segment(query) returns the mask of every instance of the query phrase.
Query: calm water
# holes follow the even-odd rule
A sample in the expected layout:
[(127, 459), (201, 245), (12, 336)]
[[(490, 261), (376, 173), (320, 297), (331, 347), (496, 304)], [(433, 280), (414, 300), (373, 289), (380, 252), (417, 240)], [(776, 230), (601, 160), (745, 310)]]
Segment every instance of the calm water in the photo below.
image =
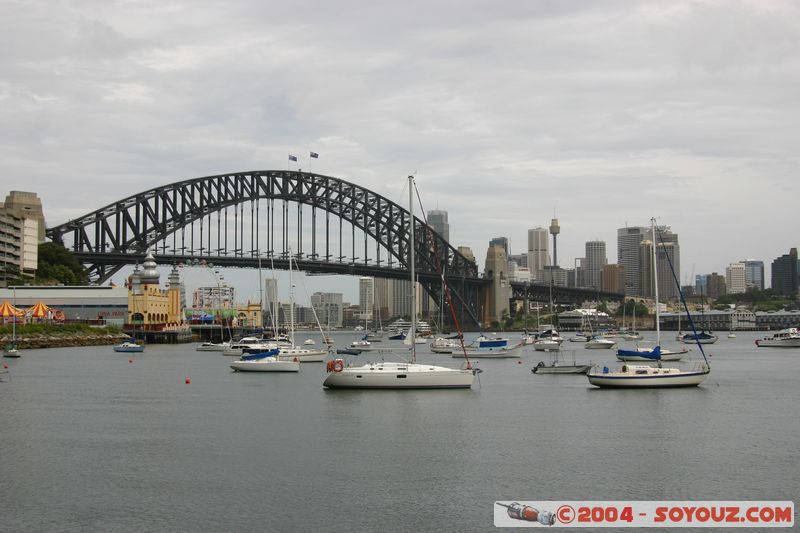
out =
[[(736, 340), (724, 338), (710, 348), (713, 375), (699, 389), (624, 391), (591, 389), (583, 376), (535, 376), (529, 371), (544, 355), (530, 349), (521, 360), (482, 360), (481, 385), (469, 391), (323, 391), (324, 364), (308, 364), (296, 375), (231, 373), (225, 355), (194, 351), (194, 345), (149, 346), (145, 354), (115, 354), (109, 346), (28, 351), (18, 360), (5, 360), (11, 368), (11, 380), (0, 384), (0, 531), (491, 531), (494, 500), (799, 500), (800, 424), (798, 417), (800, 350), (755, 349), (755, 333), (739, 333)], [(614, 352), (585, 349), (573, 343), (579, 361), (612, 362)], [(449, 356), (424, 355), (420, 358), (457, 366)], [(356, 335), (338, 335), (349, 342)]]

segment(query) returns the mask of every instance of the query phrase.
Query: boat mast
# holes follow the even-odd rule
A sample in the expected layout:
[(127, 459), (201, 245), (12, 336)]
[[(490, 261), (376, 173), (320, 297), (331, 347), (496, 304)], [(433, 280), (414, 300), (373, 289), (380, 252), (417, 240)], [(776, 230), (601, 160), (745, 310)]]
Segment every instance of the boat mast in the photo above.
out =
[(414, 364), (416, 357), (415, 349), (416, 325), (416, 289), (415, 266), (415, 227), (413, 197), (413, 175), (408, 175), (409, 187), (409, 201), (410, 223), (410, 243), (409, 241), (410, 255), (411, 295), (411, 327), (409, 333), (409, 337), (411, 341), (411, 346), (412, 356), (411, 360)]
[(656, 258), (657, 260), (656, 247), (655, 218), (651, 218), (652, 244), (653, 277), (654, 283), (655, 308), (656, 318), (656, 328), (657, 338), (656, 345), (660, 347), (660, 314), (659, 303), (658, 280)]
[(292, 347), (296, 346), (295, 345), (294, 324), (294, 287), (292, 277), (292, 251), (290, 246), (289, 251), (289, 272), (290, 294), (290, 336)]

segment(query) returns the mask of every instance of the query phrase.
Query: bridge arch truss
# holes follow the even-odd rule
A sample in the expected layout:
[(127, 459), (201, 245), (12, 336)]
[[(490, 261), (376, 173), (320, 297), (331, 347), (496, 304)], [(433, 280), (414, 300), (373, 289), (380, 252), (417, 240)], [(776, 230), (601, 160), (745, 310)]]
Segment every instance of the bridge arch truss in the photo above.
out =
[[(407, 280), (409, 267), (410, 213), (398, 204), (370, 190), (339, 178), (304, 172), (266, 170), (232, 173), (184, 180), (138, 193), (46, 231), (51, 240), (70, 249), (87, 268), (94, 282), (105, 282), (125, 265), (141, 261), (148, 249), (152, 249), (161, 264), (202, 260), (224, 266), (255, 267), (266, 257), (278, 268), (288, 268), (289, 255), (307, 272), (364, 275)], [(460, 309), (461, 319), (478, 323), (481, 290), (487, 282), (480, 278), (476, 264), (465, 257), (416, 216), (416, 266), (420, 282), (435, 301), (441, 301), (443, 273)]]

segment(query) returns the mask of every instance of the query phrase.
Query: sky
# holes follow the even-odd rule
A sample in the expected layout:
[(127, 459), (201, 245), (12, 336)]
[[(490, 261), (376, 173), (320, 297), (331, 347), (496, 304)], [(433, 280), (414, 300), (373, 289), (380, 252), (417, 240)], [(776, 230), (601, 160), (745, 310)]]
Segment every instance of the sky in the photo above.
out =
[[(405, 1), (358, 0), (320, 1), (5, 0), (0, 3), (0, 175), (4, 190), (31, 190), (41, 197), (48, 225), (60, 224), (132, 194), (180, 180), (230, 172), (287, 168), (287, 154), (296, 154), (307, 171), (308, 151), (320, 153), (311, 170), (351, 181), (405, 205), (402, 194), (407, 174), (414, 173), (425, 207), (449, 212), (451, 244), (471, 246), (482, 269), (489, 239), (508, 236), (512, 254), (526, 251), (528, 228), (548, 226), (554, 214), (560, 220), (559, 263), (565, 267), (584, 254), (586, 240), (605, 240), (610, 264), (616, 262), (616, 232), (619, 227), (647, 225), (653, 216), (680, 236), (682, 277), (725, 270), (727, 264), (747, 258), (764, 260), (768, 281), (771, 261), (797, 245), (800, 139), (800, 3), (789, 1)], [(310, 292), (340, 286), (346, 300), (357, 299), (357, 278), (308, 278)], [(227, 279), (241, 283), (244, 293), (259, 285), (253, 273), (228, 272)], [(190, 275), (203, 281), (207, 271)]]

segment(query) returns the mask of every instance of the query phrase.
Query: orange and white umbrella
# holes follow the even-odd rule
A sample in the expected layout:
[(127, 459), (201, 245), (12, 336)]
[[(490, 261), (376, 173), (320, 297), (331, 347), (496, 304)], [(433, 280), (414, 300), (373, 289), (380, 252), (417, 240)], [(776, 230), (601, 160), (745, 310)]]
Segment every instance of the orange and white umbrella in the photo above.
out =
[(4, 301), (0, 307), (0, 317), (4, 318), (17, 317), (24, 316), (25, 312), (11, 305), (8, 301)]
[(51, 315), (49, 314), (51, 310), (47, 305), (40, 301), (26, 311), (28, 315), (34, 318), (47, 318)]

